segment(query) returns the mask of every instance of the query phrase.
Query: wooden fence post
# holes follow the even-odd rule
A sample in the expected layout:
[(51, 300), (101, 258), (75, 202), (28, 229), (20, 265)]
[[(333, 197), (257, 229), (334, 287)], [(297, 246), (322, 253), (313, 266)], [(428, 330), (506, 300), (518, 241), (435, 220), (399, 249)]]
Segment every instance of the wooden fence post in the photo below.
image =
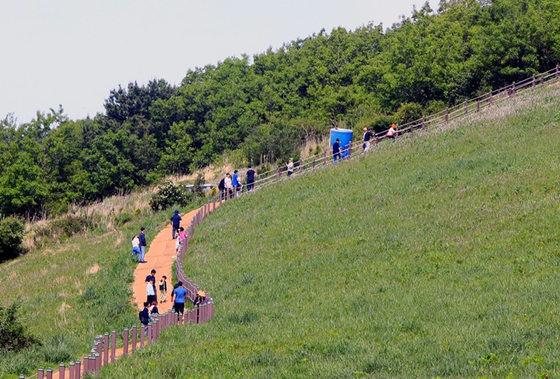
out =
[(477, 100), (477, 114), (480, 110), (480, 100), (481, 99)]
[(123, 355), (128, 355), (128, 328), (124, 328), (123, 337)]
[(445, 122), (448, 123), (449, 119), (449, 108), (446, 108), (445, 118)]
[(43, 367), (39, 367), (38, 371), (37, 376), (38, 379), (44, 379), (44, 369)]
[(65, 379), (65, 363), (60, 363), (59, 366), (59, 379)]
[(468, 102), (469, 101), (465, 100), (464, 107), (464, 113), (467, 114), (468, 114)]
[(52, 379), (53, 377), (53, 369), (49, 367), (48, 369), (47, 367), (47, 370), (46, 375), (47, 379)]
[(75, 363), (75, 379), (79, 379), (81, 376), (81, 360), (76, 360)]
[(555, 80), (558, 81), (559, 79), (559, 65), (556, 65), (555, 76)]
[(103, 337), (103, 364), (106, 365), (108, 364), (109, 358), (109, 334), (110, 333), (106, 332)]
[(327, 163), (327, 151), (325, 151), (324, 154), (324, 160), (323, 164), (326, 165)]
[[(73, 360), (69, 364), (69, 379), (75, 379), (76, 375), (75, 372), (76, 366)], [(78, 377), (79, 379), (79, 376)]]
[(491, 90), (489, 93), (489, 105), (492, 105), (492, 101), (493, 97), (492, 92)]
[(135, 325), (133, 325), (131, 329), (132, 339), (131, 352), (133, 352), (136, 350), (137, 340), (137, 326)]
[(116, 354), (116, 332), (114, 329), (111, 333), (111, 363), (115, 362)]
[(532, 88), (535, 88), (536, 86), (536, 77), (533, 73), (532, 80)]
[(422, 116), (421, 129), (424, 130), (425, 126), (425, 116)]

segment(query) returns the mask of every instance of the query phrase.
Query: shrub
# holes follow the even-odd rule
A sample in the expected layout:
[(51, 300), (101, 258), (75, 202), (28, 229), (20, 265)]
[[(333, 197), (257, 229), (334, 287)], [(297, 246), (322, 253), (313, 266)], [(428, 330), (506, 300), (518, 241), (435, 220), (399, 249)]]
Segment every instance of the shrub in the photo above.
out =
[(23, 251), (22, 243), (24, 230), (24, 226), (21, 221), (14, 217), (8, 217), (0, 220), (0, 262), (15, 258), (20, 255)]
[(199, 173), (194, 183), (192, 190), (193, 195), (196, 197), (205, 197), (204, 193), (203, 186), (205, 183), (204, 177), (202, 173)]
[(188, 189), (183, 186), (178, 185), (174, 185), (173, 183), (168, 181), (159, 187), (157, 193), (153, 195), (149, 203), (150, 207), (155, 211), (167, 208), (175, 204), (177, 204), (183, 207), (187, 205), (192, 199), (192, 193)]
[(32, 336), (29, 333), (20, 322), (18, 318), (18, 313), (20, 309), (19, 304), (15, 302), (5, 308), (0, 306), (0, 350), (9, 351), (14, 351), (37, 344), (39, 342)]

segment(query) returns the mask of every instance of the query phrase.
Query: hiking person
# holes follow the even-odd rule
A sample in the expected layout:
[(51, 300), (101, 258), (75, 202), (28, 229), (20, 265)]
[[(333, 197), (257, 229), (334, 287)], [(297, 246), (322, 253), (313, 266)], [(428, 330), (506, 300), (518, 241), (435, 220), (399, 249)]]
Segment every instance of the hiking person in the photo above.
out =
[(155, 281), (151, 280), (147, 283), (146, 291), (147, 295), (147, 303), (150, 304), (155, 300), (154, 282)]
[(294, 159), (290, 158), (287, 164), (287, 175), (288, 177), (292, 175), (294, 170), (294, 165), (293, 160)]
[(224, 182), (225, 190), (228, 191), (229, 195), (230, 199), (233, 193), (233, 189), (232, 178), (230, 174), (231, 173), (226, 173), (226, 176)]
[(167, 281), (166, 283), (167, 277), (164, 275), (163, 274), (162, 278), (159, 283), (159, 288), (161, 295), (160, 301), (161, 303), (165, 303), (166, 301), (167, 285)]
[(364, 129), (363, 139), (364, 143), (363, 144), (363, 151), (365, 152), (369, 150), (370, 146), (370, 140), (373, 136), (372, 131), (371, 133), (371, 128), (365, 128), (364, 126), (363, 131)]
[(147, 263), (145, 260), (145, 252), (147, 244), (145, 234), (145, 228), (141, 226), (141, 231), (139, 235), (139, 245), (140, 251), (139, 262), (142, 263)]
[(150, 310), (149, 308), (150, 314), (150, 315), (154, 314), (157, 315), (159, 314), (159, 310), (157, 306), (158, 302), (155, 300), (154, 300), (151, 305)]
[[(177, 283), (177, 285), (175, 289), (174, 288), (171, 298), (172, 303), (173, 301), (175, 312), (182, 316), (184, 312), (184, 308), (185, 298), (187, 295), (187, 291), (183, 286), (182, 280)], [(178, 319), (179, 321), (179, 316)]]
[[(155, 277), (156, 271), (155, 269), (152, 269), (150, 275), (147, 275), (145, 282), (147, 283), (151, 282), (152, 283), (154, 299), (153, 297), (152, 301), (157, 299), (157, 295), (155, 283), (156, 279)], [(151, 300), (150, 303), (151, 305)]]
[(148, 310), (149, 303), (148, 302), (144, 302), (143, 305), (144, 305), (144, 309), (143, 310), (139, 312), (139, 319), (141, 323), (144, 327), (147, 327), (150, 321), (150, 316), (149, 309)]
[(206, 294), (204, 291), (200, 290), (198, 290), (195, 298), (193, 302), (193, 306), (195, 306), (195, 307), (203, 304), (207, 302), (206, 295)]
[(247, 184), (247, 191), (251, 191), (253, 189), (255, 178), (255, 171), (253, 170), (251, 165), (248, 166), (248, 171), (246, 172), (247, 178), (246, 182)]
[(225, 177), (221, 179), (218, 185), (218, 189), (220, 194), (220, 198), (224, 198), (225, 188)]
[(242, 187), (241, 185), (240, 178), (238, 174), (238, 170), (234, 170), (234, 174), (232, 180), (232, 187), (236, 189), (237, 193), (239, 193), (240, 192)]
[(386, 136), (391, 139), (395, 139), (397, 133), (397, 129), (396, 124), (393, 123), (391, 127), (387, 132)]
[(175, 210), (174, 214), (170, 219), (172, 227), (172, 239), (175, 239), (176, 233), (179, 230), (181, 221), (182, 219), (180, 215), (178, 210)]
[(334, 143), (332, 147), (333, 149), (333, 153), (334, 163), (337, 163), (337, 157), (339, 161), (340, 159), (340, 140), (337, 138)]
[(141, 253), (139, 245), (139, 236), (135, 234), (132, 240), (132, 244), (133, 260), (137, 254), (138, 256), (138, 261), (140, 261), (140, 253)]

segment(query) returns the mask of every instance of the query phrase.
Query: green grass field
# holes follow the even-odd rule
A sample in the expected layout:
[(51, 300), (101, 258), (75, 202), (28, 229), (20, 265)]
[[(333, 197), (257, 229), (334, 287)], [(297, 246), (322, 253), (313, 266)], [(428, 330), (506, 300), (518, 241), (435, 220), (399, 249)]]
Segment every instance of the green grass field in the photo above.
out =
[(206, 324), (166, 329), (159, 343), (102, 370), (102, 378), (187, 378), (191, 377), (246, 378), (409, 378), (560, 377), (560, 244), (559, 239), (560, 193), (560, 91), (555, 87), (533, 94), (527, 94), (461, 122), (386, 144), (366, 156), (287, 181), (223, 205), (197, 229), (187, 261), (188, 275), (213, 295), (216, 305), (215, 318)]

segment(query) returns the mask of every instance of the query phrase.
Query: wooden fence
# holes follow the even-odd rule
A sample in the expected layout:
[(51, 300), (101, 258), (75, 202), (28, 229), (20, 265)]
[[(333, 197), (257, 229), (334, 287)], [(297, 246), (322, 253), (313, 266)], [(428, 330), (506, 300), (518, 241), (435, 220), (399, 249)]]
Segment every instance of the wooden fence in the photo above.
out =
[[(79, 379), (87, 373), (97, 374), (101, 367), (114, 362), (120, 355), (124, 356), (132, 353), (139, 348), (153, 344), (159, 339), (160, 331), (173, 325), (202, 323), (212, 318), (214, 311), (214, 301), (206, 291), (206, 302), (186, 312), (182, 315), (171, 311), (164, 314), (152, 317), (152, 321), (146, 327), (134, 325), (130, 328), (126, 328), (120, 333), (113, 331), (95, 337), (89, 354), (85, 355), (82, 359), (73, 361), (68, 364), (61, 363), (56, 371), (52, 368), (39, 368), (37, 373), (27, 378), (50, 379)], [(214, 199), (213, 203), (207, 202), (196, 214), (191, 221), (191, 224), (187, 230), (187, 237), (182, 243), (178, 254), (176, 263), (178, 280), (182, 282), (187, 291), (187, 296), (192, 303), (200, 287), (187, 277), (183, 270), (183, 260), (194, 231), (194, 227), (199, 224), (210, 212), (216, 208), (216, 203)], [(23, 373), (18, 378), (26, 378)]]
[[(556, 67), (545, 72), (496, 90), (490, 91), (484, 94), (451, 107), (434, 114), (398, 126), (395, 138), (399, 138), (406, 133), (412, 135), (427, 128), (446, 124), (450, 122), (479, 112), (486, 107), (502, 102), (514, 97), (519, 91), (535, 89), (539, 87), (543, 87), (551, 82), (558, 82), (560, 71), (558, 64)], [(333, 154), (326, 151), (325, 152), (294, 162), (294, 174), (302, 174), (320, 167), (334, 163)], [(286, 166), (281, 166), (257, 175), (254, 184), (254, 189), (261, 188), (269, 185), (278, 182), (287, 170)], [(362, 146), (364, 142), (360, 140), (345, 146), (348, 150), (348, 160), (365, 152)], [(383, 140), (387, 138), (386, 132), (375, 134), (370, 142), (370, 152)]]
[[(135, 325), (121, 333), (114, 331), (95, 337), (90, 354), (84, 356), (82, 360), (73, 361), (68, 364), (60, 363), (58, 370), (39, 368), (38, 373), (28, 378), (53, 379), (56, 373), (59, 379), (79, 379), (86, 373), (97, 373), (104, 366), (116, 360), (118, 351), (122, 349), (122, 355), (127, 355), (144, 346), (157, 342), (161, 330), (173, 325), (204, 322), (212, 318), (214, 311), (214, 302), (207, 292), (208, 302), (185, 313), (183, 317), (173, 312), (168, 312), (155, 318), (146, 328), (139, 328)], [(543, 87), (551, 81), (558, 82), (560, 73), (558, 65), (555, 68), (517, 83), (484, 94), (480, 96), (426, 117), (398, 126), (395, 138), (399, 138), (406, 133), (412, 135), (429, 127), (446, 124), (452, 121), (480, 111), (485, 108), (514, 97), (519, 91)], [(182, 281), (188, 292), (188, 299), (193, 301), (199, 287), (186, 276), (183, 270), (183, 260), (196, 226), (211, 212), (215, 210), (218, 204), (248, 193), (248, 191), (239, 192), (235, 186), (232, 191), (225, 191), (219, 194), (218, 201), (215, 197), (198, 210), (187, 230), (187, 237), (182, 243), (176, 262), (178, 280)], [(294, 174), (300, 175), (334, 163), (333, 154), (329, 154), (325, 152), (294, 162)], [(278, 182), (286, 170), (285, 165), (257, 175), (253, 186), (253, 191)], [(362, 140), (347, 145), (348, 153), (346, 160), (365, 153)], [(374, 149), (381, 141), (387, 138), (386, 133), (377, 133), (370, 142), (370, 150)], [(19, 378), (26, 378), (22, 373)]]

